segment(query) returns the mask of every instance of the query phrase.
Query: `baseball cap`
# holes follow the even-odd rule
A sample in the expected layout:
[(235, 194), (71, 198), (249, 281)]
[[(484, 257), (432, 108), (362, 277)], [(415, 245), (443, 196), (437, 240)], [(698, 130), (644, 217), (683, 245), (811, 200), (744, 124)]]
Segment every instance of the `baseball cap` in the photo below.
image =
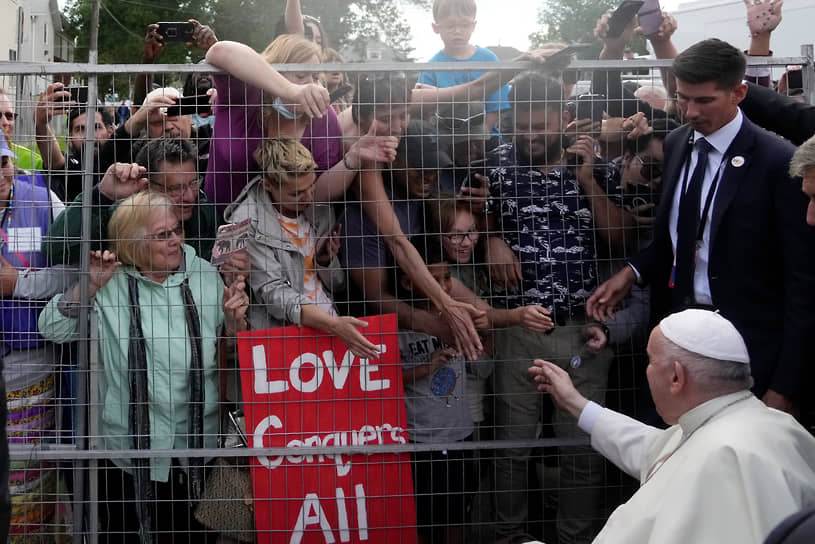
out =
[(433, 118), (440, 136), (451, 137), (455, 142), (473, 140), (489, 140), (492, 136), (490, 128), (486, 126), (486, 112), (482, 102), (457, 102), (440, 104)]
[(406, 159), (409, 167), (423, 169), (441, 169), (453, 167), (453, 162), (447, 153), (442, 150), (439, 140), (432, 125), (422, 120), (413, 120), (409, 124), (397, 147), (397, 155)]

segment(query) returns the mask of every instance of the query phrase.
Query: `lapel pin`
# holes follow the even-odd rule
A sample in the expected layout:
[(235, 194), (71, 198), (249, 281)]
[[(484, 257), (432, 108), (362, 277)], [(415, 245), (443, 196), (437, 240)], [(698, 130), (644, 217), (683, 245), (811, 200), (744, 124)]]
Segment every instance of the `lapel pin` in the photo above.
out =
[(731, 159), (731, 162), (732, 166), (737, 168), (742, 166), (746, 163), (744, 157), (740, 156), (736, 156)]

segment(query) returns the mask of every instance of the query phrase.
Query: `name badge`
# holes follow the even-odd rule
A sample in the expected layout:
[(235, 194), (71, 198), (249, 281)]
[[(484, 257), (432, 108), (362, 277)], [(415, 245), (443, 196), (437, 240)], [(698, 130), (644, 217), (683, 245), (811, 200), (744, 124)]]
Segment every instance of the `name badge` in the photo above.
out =
[(17, 228), (10, 228), (7, 230), (8, 240), (9, 251), (22, 253), (31, 252), (37, 252), (41, 251), (42, 235), (40, 227), (21, 227)]

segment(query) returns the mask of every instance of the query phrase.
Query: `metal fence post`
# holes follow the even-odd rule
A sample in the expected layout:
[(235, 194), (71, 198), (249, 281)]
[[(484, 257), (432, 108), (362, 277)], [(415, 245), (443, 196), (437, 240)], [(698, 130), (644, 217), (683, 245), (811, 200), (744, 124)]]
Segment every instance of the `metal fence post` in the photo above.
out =
[(812, 44), (803, 44), (800, 51), (802, 57), (806, 57), (807, 61), (803, 66), (803, 74), (802, 75), (803, 79), (804, 95), (807, 99), (807, 103), (811, 105), (815, 104), (815, 46)]
[[(87, 419), (91, 416), (92, 407), (88, 406), (88, 383), (96, 381), (90, 378), (89, 349), (91, 344), (88, 318), (90, 310), (89, 291), (89, 274), (91, 223), (92, 206), (89, 197), (82, 200), (82, 233), (80, 265), (80, 307), (78, 356), (79, 376), (77, 387), (78, 404), (83, 407), (80, 411), (77, 420), (77, 437), (83, 449), (89, 449), (89, 443)], [(90, 460), (86, 480), (82, 462), (74, 465), (75, 506), (73, 544), (83, 544), (86, 529), (91, 544), (95, 544), (98, 540), (96, 525), (98, 510), (97, 461)], [(87, 129), (84, 144), (84, 157), (83, 194), (90, 195), (94, 181), (95, 132)], [(100, 5), (99, 0), (93, 0), (91, 11), (91, 30), (88, 63), (92, 66), (97, 64), (98, 56), (98, 27)], [(96, 74), (88, 74), (88, 93), (87, 120), (94, 119), (98, 92)], [(84, 525), (86, 503), (89, 508), (88, 525)], [(83, 500), (88, 490), (88, 501)], [(84, 489), (87, 481), (88, 489)]]

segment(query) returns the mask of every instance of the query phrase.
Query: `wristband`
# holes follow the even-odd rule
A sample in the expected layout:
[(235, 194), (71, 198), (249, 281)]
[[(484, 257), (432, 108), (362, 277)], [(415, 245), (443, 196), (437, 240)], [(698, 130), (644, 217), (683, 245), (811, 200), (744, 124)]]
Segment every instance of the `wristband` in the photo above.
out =
[(343, 157), (343, 164), (347, 170), (352, 171), (356, 171), (360, 169), (358, 168), (353, 168), (348, 162), (348, 154), (346, 153)]

